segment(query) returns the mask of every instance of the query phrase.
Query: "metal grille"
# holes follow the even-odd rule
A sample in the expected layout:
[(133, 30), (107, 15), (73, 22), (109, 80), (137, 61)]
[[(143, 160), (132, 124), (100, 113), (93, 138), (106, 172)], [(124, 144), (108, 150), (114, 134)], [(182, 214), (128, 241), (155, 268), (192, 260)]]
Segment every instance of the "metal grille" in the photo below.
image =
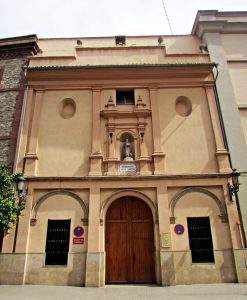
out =
[(189, 238), (190, 247), (192, 256), (192, 262), (214, 262), (214, 258), (212, 238), (211, 233), (209, 217), (196, 217), (194, 218), (187, 218)]
[(46, 243), (46, 257), (45, 264), (48, 265), (67, 265), (68, 255), (69, 250), (70, 232), (70, 220), (48, 220), (47, 236)]

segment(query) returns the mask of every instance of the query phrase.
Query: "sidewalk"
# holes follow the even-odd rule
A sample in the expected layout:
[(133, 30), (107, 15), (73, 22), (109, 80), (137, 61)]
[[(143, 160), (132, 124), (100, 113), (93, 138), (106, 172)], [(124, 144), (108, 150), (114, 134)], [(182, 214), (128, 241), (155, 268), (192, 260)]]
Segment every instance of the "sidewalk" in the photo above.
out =
[(212, 300), (238, 300), (247, 299), (247, 284), (215, 284), (213, 285), (186, 285), (168, 287), (148, 286), (144, 286), (140, 285), (136, 286), (130, 285), (122, 285), (108, 286), (104, 288), (90, 288), (78, 287), (56, 286), (44, 286), (32, 285), (16, 286), (4, 285), (0, 286), (0, 300), (11, 300), (15, 299), (22, 300), (93, 300), (95, 299), (100, 300), (110, 299), (117, 300), (121, 299), (128, 300), (143, 300), (150, 299), (154, 300), (158, 299), (167, 300), (199, 300), (209, 299)]

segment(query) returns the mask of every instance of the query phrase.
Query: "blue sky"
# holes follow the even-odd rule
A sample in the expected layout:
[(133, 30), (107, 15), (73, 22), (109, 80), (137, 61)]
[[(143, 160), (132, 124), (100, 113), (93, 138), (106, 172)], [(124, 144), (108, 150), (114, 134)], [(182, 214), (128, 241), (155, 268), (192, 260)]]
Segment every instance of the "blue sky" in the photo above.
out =
[[(40, 37), (68, 37), (91, 36), (108, 36), (121, 34), (128, 35), (143, 35), (170, 34), (170, 32), (162, 5), (162, 0), (65, 0), (0, 0), (0, 38), (21, 35), (31, 34), (35, 33)], [(164, 0), (168, 13), (174, 34), (189, 34), (191, 30), (197, 10), (202, 9), (234, 10), (247, 10), (247, 0)]]

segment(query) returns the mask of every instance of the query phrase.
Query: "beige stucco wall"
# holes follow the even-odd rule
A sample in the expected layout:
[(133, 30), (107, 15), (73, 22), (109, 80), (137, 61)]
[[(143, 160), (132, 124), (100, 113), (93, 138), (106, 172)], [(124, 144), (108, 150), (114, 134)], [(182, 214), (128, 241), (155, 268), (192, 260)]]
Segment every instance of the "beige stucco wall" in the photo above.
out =
[[(161, 128), (161, 139), (162, 149), (166, 155), (166, 167), (168, 173), (204, 173), (217, 171), (217, 167), (215, 157), (215, 145), (206, 96), (203, 88), (178, 88), (170, 89), (160, 89), (158, 97), (159, 113)], [(177, 114), (175, 107), (175, 102), (178, 96), (185, 96), (189, 98), (192, 104), (192, 113), (187, 117), (183, 117)], [(195, 159), (195, 153), (198, 154)]]
[[(31, 59), (30, 66), (57, 65), (98, 65), (121, 64), (161, 63), (172, 63), (181, 62), (185, 63), (194, 61), (199, 62), (209, 62), (208, 56), (202, 54), (199, 48), (200, 44), (200, 41), (197, 37), (189, 35), (183, 36), (163, 36), (163, 40), (162, 47), (155, 48), (152, 46), (159, 46), (158, 41), (159, 36), (130, 37), (126, 37), (126, 46), (116, 46), (114, 37), (90, 38), (79, 38), (43, 39), (39, 40), (39, 46), (43, 51), (33, 59)], [(177, 56), (182, 54), (197, 54), (193, 57)], [(77, 40), (81, 41), (82, 45), (77, 46)], [(168, 57), (167, 54), (175, 55), (177, 57)]]
[[(82, 176), (87, 174), (89, 169), (89, 156), (91, 153), (91, 138), (92, 116), (92, 100), (91, 91), (74, 91), (49, 91), (45, 93), (43, 101), (38, 138), (38, 175), (43, 176)], [(76, 113), (72, 118), (64, 119), (59, 112), (59, 108), (60, 102), (65, 98), (72, 98), (76, 104)]]
[[(98, 37), (92, 38), (79, 37), (77, 38), (72, 38), (50, 39), (40, 39), (38, 42), (39, 46), (42, 50), (44, 56), (49, 55), (57, 55), (55, 56), (74, 54), (74, 50), (77, 45), (77, 40), (82, 40), (82, 47), (115, 47), (115, 37), (97, 38)], [(183, 36), (163, 36), (163, 43), (167, 48), (168, 53), (199, 53), (199, 47), (200, 41), (197, 37), (189, 35), (185, 35)], [(149, 46), (158, 45), (158, 36), (149, 36), (143, 37), (126, 37), (126, 46)]]

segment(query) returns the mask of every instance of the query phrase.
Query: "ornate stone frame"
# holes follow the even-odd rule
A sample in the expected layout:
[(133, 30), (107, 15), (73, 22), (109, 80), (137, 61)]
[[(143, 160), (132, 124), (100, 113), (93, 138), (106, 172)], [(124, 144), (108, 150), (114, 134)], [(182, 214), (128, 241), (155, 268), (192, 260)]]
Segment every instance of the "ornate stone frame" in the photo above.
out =
[(190, 187), (182, 190), (175, 194), (171, 200), (169, 205), (171, 214), (170, 221), (171, 224), (174, 224), (176, 217), (175, 219), (174, 213), (175, 207), (177, 203), (185, 194), (190, 193), (196, 192), (205, 194), (209, 196), (217, 205), (219, 209), (220, 212), (219, 217), (221, 219), (222, 223), (224, 223), (228, 222), (227, 214), (226, 209), (224, 205), (215, 194), (204, 188), (200, 187)]

